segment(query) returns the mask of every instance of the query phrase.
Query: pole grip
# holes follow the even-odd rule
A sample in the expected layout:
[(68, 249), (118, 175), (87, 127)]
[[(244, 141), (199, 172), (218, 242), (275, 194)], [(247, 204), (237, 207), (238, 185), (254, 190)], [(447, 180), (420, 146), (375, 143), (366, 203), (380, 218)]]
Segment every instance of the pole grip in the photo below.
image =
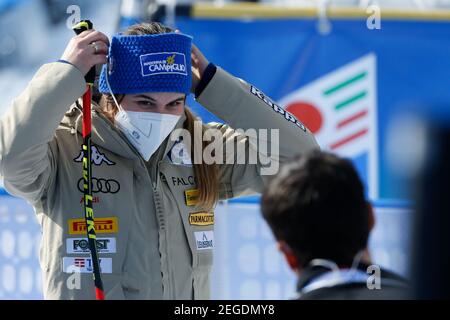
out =
[[(83, 20), (76, 24), (72, 27), (74, 31), (77, 35), (84, 31), (93, 29), (93, 25), (91, 21), (89, 20)], [(93, 66), (88, 72), (85, 77), (86, 83), (90, 85), (93, 85), (95, 80), (95, 66)]]

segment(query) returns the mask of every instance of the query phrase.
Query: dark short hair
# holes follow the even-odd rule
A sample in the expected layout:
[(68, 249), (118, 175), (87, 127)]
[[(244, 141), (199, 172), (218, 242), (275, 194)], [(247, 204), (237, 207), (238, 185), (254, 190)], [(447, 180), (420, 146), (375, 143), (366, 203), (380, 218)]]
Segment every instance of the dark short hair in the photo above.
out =
[(369, 207), (364, 195), (364, 188), (356, 171), (350, 161), (325, 152), (316, 151), (300, 157), (282, 167), (279, 174), (270, 181), (262, 197), (262, 210), (263, 216), (268, 223), (277, 239), (285, 241), (297, 257), (301, 266), (305, 266), (313, 259), (321, 258), (331, 260), (340, 265), (347, 265), (351, 263), (355, 255), (367, 246), (369, 231)]

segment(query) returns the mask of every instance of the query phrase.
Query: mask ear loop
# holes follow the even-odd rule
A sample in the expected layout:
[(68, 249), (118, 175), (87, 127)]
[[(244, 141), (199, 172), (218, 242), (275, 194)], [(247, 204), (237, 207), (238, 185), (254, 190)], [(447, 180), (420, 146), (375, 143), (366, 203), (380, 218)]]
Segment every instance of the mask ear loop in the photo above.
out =
[(109, 82), (110, 64), (110, 58), (108, 55), (108, 61), (106, 65), (106, 74), (105, 78), (108, 89), (113, 99), (113, 100), (119, 111), (124, 112), (123, 108), (121, 107), (117, 101), (117, 100), (112, 90)]

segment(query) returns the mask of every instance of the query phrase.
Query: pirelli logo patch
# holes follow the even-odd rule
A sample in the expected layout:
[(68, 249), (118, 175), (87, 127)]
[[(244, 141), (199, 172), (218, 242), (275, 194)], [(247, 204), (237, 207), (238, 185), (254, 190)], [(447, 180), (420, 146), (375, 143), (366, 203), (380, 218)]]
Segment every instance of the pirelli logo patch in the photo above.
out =
[(189, 221), (190, 225), (203, 226), (215, 225), (214, 224), (214, 213), (200, 212), (196, 212), (194, 213), (190, 213), (189, 216)]
[[(95, 218), (95, 227), (96, 233), (118, 233), (118, 221), (117, 217), (108, 217), (106, 218)], [(69, 219), (68, 223), (69, 227), (69, 235), (86, 235), (86, 224), (85, 219)]]
[(199, 195), (199, 191), (200, 190), (196, 189), (185, 190), (185, 201), (187, 206), (194, 206), (198, 204)]

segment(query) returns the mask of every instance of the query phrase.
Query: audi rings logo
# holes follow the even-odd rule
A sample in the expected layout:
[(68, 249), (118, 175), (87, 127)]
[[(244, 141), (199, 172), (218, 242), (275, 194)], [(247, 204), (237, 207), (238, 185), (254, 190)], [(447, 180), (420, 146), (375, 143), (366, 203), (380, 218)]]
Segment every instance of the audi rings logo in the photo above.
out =
[[(93, 177), (92, 180), (92, 193), (105, 193), (105, 194), (109, 193), (113, 194), (117, 193), (120, 189), (120, 185), (119, 182), (113, 179), (109, 179), (97, 178)], [(84, 181), (83, 177), (78, 180), (78, 191), (83, 192), (84, 190), (83, 185)]]

